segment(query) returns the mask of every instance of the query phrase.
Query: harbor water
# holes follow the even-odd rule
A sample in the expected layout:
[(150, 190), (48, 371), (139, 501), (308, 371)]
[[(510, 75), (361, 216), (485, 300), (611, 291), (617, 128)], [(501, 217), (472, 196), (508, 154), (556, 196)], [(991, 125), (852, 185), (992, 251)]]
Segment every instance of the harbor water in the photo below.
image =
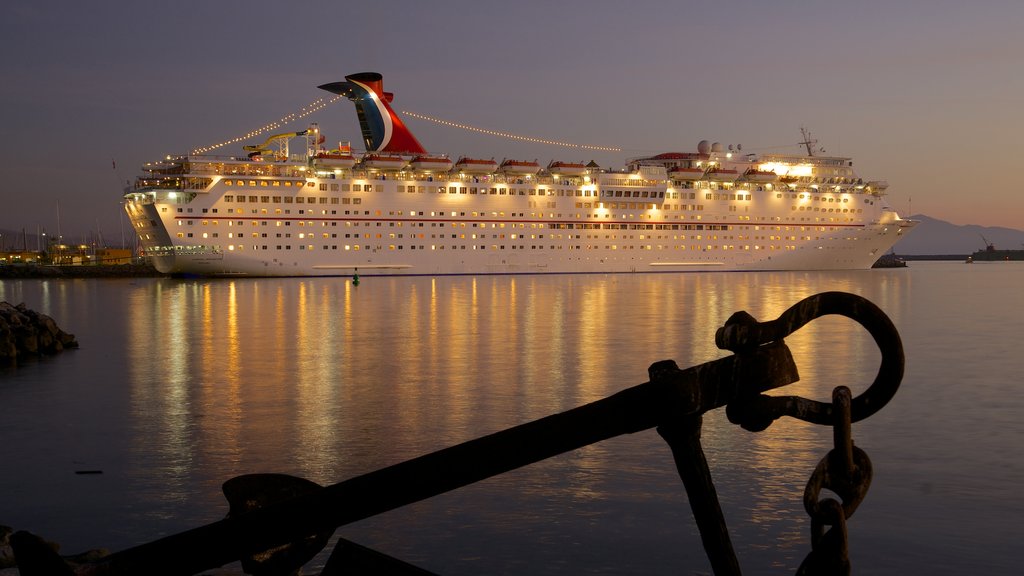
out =
[[(671, 358), (682, 368), (727, 356), (713, 344), (715, 331), (736, 310), (768, 321), (805, 296), (835, 290), (861, 294), (882, 308), (900, 331), (906, 354), (906, 375), (896, 397), (876, 415), (853, 425), (853, 441), (871, 457), (875, 475), (866, 499), (847, 523), (854, 574), (1016, 574), (1024, 504), (1024, 411), (1022, 329), (1024, 325), (1024, 263), (912, 262), (908, 268), (844, 272), (730, 273), (360, 278), (232, 279), (25, 279), (0, 281), (0, 299), (45, 313), (80, 341), (79, 349), (0, 371), (0, 523), (56, 541), (68, 555), (97, 547), (115, 551), (221, 519), (228, 511), (220, 484), (239, 474), (280, 471), (327, 485), (436, 450), (603, 398), (647, 380), (648, 365)], [(709, 574), (711, 570), (667, 445), (653, 430), (613, 439), (341, 528), (336, 534), (440, 574)], [(832, 443), (831, 429), (784, 418), (761, 433), (743, 431), (718, 410), (705, 415), (702, 441), (744, 575), (792, 574), (810, 549), (810, 522), (802, 503), (805, 483)], [(837, 384), (862, 392), (876, 375), (880, 354), (864, 328), (845, 318), (826, 316), (787, 338), (802, 379), (779, 392), (826, 400)]]

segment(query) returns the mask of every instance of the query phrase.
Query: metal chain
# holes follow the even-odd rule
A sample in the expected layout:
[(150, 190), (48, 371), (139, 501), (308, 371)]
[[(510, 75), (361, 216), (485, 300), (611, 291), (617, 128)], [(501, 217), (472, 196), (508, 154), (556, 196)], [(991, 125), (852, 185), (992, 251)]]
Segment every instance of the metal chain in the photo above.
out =
[[(815, 468), (807, 484), (804, 495), (804, 506), (811, 519), (811, 539), (812, 549), (797, 571), (797, 576), (837, 575), (848, 576), (851, 572), (848, 549), (846, 520), (850, 518), (865, 497), (870, 485), (872, 476), (872, 465), (866, 453), (853, 445), (851, 427), (851, 410), (852, 396), (850, 390), (843, 385), (833, 390), (833, 413), (835, 417), (833, 424), (834, 446)], [(822, 489), (828, 489), (840, 497), (841, 502), (833, 498), (821, 498)]]
[[(859, 323), (873, 337), (882, 355), (878, 373), (870, 386), (855, 398), (844, 385), (834, 388), (832, 404), (795, 396), (771, 396), (754, 391), (739, 395), (726, 405), (726, 413), (729, 420), (750, 431), (761, 432), (784, 415), (808, 422), (833, 426), (834, 446), (815, 468), (805, 489), (804, 506), (811, 519), (811, 551), (798, 569), (797, 575), (849, 575), (851, 570), (847, 542), (847, 521), (865, 497), (872, 478), (872, 465), (866, 453), (853, 445), (851, 423), (871, 416), (890, 401), (899, 387), (904, 371), (904, 355), (900, 337), (891, 321), (877, 306), (860, 296), (839, 292), (825, 292), (804, 299), (785, 311), (775, 320), (760, 322), (746, 312), (734, 313), (716, 333), (716, 345), (742, 356), (771, 343), (781, 343), (785, 337), (817, 318), (832, 314), (845, 316)], [(822, 498), (822, 489), (829, 490), (840, 498)]]

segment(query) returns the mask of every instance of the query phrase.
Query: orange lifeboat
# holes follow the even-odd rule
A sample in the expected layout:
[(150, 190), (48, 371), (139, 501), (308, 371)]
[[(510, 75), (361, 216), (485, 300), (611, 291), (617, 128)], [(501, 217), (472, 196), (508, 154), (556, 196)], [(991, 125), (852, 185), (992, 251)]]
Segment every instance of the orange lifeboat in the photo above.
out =
[(587, 170), (586, 164), (578, 163), (572, 163), (557, 161), (552, 161), (547, 167), (547, 169), (550, 173), (555, 174), (569, 176), (576, 176), (583, 175)]
[(720, 182), (734, 182), (739, 176), (738, 171), (733, 169), (727, 169), (713, 168), (707, 172), (707, 179), (711, 181)]
[(378, 153), (368, 153), (362, 157), (362, 164), (367, 168), (383, 170), (398, 170), (404, 167), (407, 163), (406, 159), (399, 155), (395, 155)]
[(780, 177), (773, 171), (768, 171), (751, 168), (746, 171), (743, 175), (744, 180), (752, 182), (775, 182)]
[(495, 172), (498, 167), (497, 162), (492, 159), (488, 160), (482, 159), (476, 159), (465, 157), (461, 157), (455, 164), (455, 169), (461, 172), (467, 173), (488, 174)]
[(318, 167), (333, 168), (339, 168), (346, 169), (351, 168), (355, 165), (356, 161), (355, 157), (350, 154), (344, 153), (330, 152), (332, 153), (319, 153), (314, 158), (314, 165)]
[(507, 174), (528, 175), (533, 175), (540, 171), (540, 165), (535, 161), (504, 160), (500, 165), (499, 170)]
[(437, 156), (421, 155), (414, 158), (409, 165), (415, 170), (439, 172), (446, 172), (451, 170), (453, 166), (452, 160), (445, 156)]
[(700, 168), (681, 167), (671, 168), (668, 174), (671, 179), (687, 181), (694, 181), (702, 179), (704, 175), (704, 170)]

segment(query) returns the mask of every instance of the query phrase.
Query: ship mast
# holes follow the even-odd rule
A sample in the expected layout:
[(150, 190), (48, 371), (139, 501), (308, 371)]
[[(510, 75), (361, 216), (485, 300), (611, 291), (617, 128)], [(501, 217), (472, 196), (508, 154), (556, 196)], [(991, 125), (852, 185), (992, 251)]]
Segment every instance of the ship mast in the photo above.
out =
[(808, 156), (814, 156), (813, 145), (817, 144), (817, 140), (811, 138), (810, 132), (801, 126), (800, 130), (803, 138), (803, 141), (799, 143), (805, 146)]

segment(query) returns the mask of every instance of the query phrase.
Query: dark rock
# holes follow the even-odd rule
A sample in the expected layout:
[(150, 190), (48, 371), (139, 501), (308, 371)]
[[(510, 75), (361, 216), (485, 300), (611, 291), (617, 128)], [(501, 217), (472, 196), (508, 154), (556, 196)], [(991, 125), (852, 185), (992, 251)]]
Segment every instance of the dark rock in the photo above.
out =
[[(23, 531), (14, 532), (12, 528), (0, 525), (0, 571), (17, 566), (18, 572), (23, 576), (38, 574), (46, 576), (65, 574), (90, 573), (89, 566), (97, 563), (110, 554), (108, 549), (96, 549), (70, 556), (59, 556), (60, 546), (29, 532)], [(76, 570), (76, 567), (86, 567), (85, 571)]]
[(10, 536), (13, 532), (13, 529), (7, 526), (0, 525), (0, 570), (12, 567), (16, 564), (10, 542)]
[(17, 531), (9, 538), (16, 558), (19, 571), (22, 576), (74, 576), (74, 571), (58, 554), (56, 546), (31, 533), (23, 531)]
[(61, 330), (52, 318), (27, 308), (24, 303), (14, 306), (7, 302), (0, 302), (0, 361), (15, 362), (22, 357), (57, 354), (68, 348), (77, 348), (78, 344), (74, 336)]

